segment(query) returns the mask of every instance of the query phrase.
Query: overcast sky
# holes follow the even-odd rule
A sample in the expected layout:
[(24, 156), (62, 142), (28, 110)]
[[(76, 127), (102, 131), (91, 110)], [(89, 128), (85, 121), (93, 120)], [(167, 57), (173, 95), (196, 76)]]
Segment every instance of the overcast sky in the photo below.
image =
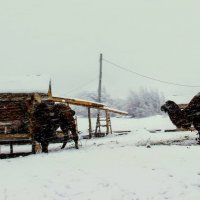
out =
[[(165, 81), (174, 82), (179, 84), (194, 85), (200, 85), (200, 14), (199, 9), (200, 5), (200, 1), (196, 0), (104, 0), (15, 0), (5, 1), (0, 0), (0, 61), (1, 75), (6, 77), (12, 74), (31, 75), (46, 74), (51, 76), (53, 83), (53, 92), (56, 94), (76, 97), (76, 93), (86, 90), (97, 90), (98, 84), (99, 62), (99, 54), (103, 53), (104, 58), (126, 68), (141, 74)], [(143, 78), (117, 68), (105, 62), (103, 64), (103, 85), (112, 96), (122, 97), (126, 97), (130, 90), (136, 90), (141, 87), (153, 88), (163, 92), (167, 98), (173, 95), (191, 94), (191, 97), (200, 91), (200, 87), (196, 88), (190, 88), (168, 85)]]

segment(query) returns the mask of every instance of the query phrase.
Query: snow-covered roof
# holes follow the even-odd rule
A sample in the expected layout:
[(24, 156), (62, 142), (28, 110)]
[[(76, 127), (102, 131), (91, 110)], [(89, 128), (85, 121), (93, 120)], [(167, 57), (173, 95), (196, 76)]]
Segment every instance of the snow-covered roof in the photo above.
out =
[(35, 92), (40, 93), (47, 93), (48, 91), (50, 78), (48, 76), (40, 75), (29, 75), (25, 76), (8, 76), (0, 77), (0, 93), (31, 93)]

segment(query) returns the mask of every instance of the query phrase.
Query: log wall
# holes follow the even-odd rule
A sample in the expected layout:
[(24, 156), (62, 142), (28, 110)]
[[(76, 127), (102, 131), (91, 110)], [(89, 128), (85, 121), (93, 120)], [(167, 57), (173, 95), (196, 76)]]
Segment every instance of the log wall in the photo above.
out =
[(27, 127), (29, 119), (28, 120), (28, 116), (29, 118), (26, 105), (24, 101), (0, 101), (0, 133), (19, 133), (27, 132)]

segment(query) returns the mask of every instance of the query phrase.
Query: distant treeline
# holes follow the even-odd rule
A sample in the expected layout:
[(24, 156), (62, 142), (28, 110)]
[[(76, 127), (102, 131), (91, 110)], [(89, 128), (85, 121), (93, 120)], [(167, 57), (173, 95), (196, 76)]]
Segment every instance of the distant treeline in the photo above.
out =
[[(129, 93), (128, 97), (126, 99), (114, 98), (113, 98), (106, 92), (105, 87), (102, 91), (102, 103), (106, 104), (106, 106), (113, 107), (123, 111), (127, 111), (131, 117), (139, 118), (152, 116), (154, 115), (161, 114), (160, 106), (164, 103), (164, 96), (161, 94), (156, 90), (143, 88), (138, 91), (133, 91), (132, 89)], [(98, 96), (97, 97), (97, 92), (91, 92), (85, 91), (83, 92), (78, 94), (78, 98), (97, 102)], [(87, 112), (86, 108), (82, 107), (76, 107), (75, 109), (77, 115), (85, 117), (87, 116)], [(96, 116), (97, 112), (97, 110), (93, 109), (92, 110), (92, 116)], [(116, 114), (111, 114), (114, 115)]]

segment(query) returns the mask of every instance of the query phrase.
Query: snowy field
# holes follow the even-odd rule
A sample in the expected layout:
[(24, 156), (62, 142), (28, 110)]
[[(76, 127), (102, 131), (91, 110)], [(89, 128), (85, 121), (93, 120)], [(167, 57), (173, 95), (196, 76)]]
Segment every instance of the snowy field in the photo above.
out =
[[(0, 160), (1, 164), (0, 177), (0, 200), (23, 200), (27, 199), (32, 200), (149, 200), (153, 199), (196, 200), (200, 198), (200, 146), (196, 145), (195, 137), (197, 137), (195, 132), (173, 132), (167, 133), (163, 131), (166, 129), (171, 129), (175, 128), (171, 123), (167, 117), (159, 116), (141, 119), (119, 118), (113, 118), (112, 121), (113, 130), (132, 130), (127, 135), (120, 135), (116, 133), (103, 138), (87, 140), (80, 140), (80, 149), (78, 150), (71, 148), (74, 143), (68, 144), (66, 149), (60, 150), (61, 144), (50, 145), (50, 154), (39, 154), (11, 159)], [(80, 117), (78, 120), (80, 130), (82, 134), (86, 134), (88, 127), (88, 120)], [(148, 130), (161, 129), (161, 131), (156, 133), (150, 133)], [(27, 146), (22, 148), (28, 148)]]

